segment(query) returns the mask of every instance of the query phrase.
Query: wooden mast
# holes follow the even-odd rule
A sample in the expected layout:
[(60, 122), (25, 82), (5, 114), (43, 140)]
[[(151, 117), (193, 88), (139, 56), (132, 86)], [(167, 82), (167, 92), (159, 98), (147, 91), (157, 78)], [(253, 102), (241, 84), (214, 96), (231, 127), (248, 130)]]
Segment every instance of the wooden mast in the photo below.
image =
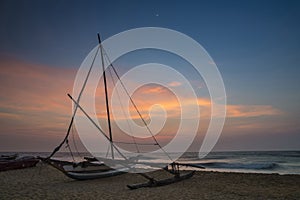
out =
[(111, 143), (111, 147), (112, 159), (114, 159), (114, 155), (113, 146), (112, 142), (113, 142), (111, 126), (110, 116), (109, 103), (108, 98), (107, 85), (105, 69), (103, 53), (103, 48), (101, 42), (100, 34), (98, 32), (98, 41), (100, 46), (101, 58), (102, 62), (103, 76), (105, 92), (106, 107), (108, 123), (109, 137)]

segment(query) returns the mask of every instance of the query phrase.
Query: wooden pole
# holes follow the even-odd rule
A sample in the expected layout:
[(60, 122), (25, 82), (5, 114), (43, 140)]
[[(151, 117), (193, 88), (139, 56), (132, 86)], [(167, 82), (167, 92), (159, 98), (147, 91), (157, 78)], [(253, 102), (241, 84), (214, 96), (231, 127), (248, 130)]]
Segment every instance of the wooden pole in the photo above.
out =
[(98, 32), (97, 37), (98, 35), (98, 41), (100, 46), (101, 58), (102, 62), (103, 76), (105, 92), (106, 107), (108, 123), (109, 136), (111, 144), (111, 147), (112, 159), (114, 159), (114, 153), (112, 144), (113, 140), (111, 126), (110, 113), (108, 97), (107, 86), (106, 75), (105, 70), (104, 59), (103, 52), (103, 48), (101, 42), (100, 34)]

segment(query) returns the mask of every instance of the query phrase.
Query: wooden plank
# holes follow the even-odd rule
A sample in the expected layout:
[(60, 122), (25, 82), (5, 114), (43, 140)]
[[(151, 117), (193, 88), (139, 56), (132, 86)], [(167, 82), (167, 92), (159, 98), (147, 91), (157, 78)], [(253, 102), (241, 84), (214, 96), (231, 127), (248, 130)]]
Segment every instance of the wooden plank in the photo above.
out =
[(175, 175), (174, 177), (160, 180), (157, 180), (149, 181), (145, 183), (140, 183), (128, 185), (126, 186), (130, 189), (136, 189), (144, 187), (155, 187), (167, 185), (174, 183), (190, 178), (194, 175), (195, 171), (194, 171), (181, 175)]

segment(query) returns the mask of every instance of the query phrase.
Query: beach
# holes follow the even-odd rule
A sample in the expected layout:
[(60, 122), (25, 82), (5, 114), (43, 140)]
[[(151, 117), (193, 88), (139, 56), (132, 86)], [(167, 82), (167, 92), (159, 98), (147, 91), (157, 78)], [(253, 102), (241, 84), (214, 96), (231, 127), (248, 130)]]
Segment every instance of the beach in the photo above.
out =
[[(47, 165), (39, 163), (37, 167), (0, 172), (0, 199), (300, 199), (300, 175), (288, 175), (268, 174), (246, 173), (216, 172), (205, 172), (197, 171), (192, 178), (166, 186), (151, 188), (143, 188), (135, 190), (128, 189), (126, 185), (134, 183), (146, 182), (146, 180), (137, 174), (125, 174), (109, 178), (84, 181), (77, 181), (69, 178), (57, 170)], [(150, 175), (157, 177), (166, 177), (167, 173), (163, 171), (158, 171)]]

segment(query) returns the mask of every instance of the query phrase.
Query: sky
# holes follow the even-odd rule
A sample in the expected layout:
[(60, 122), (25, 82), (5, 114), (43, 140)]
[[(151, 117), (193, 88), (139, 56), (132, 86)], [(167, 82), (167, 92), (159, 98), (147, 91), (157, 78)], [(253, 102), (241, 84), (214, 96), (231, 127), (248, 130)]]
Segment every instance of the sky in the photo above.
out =
[[(227, 117), (222, 134), (214, 150), (218, 151), (245, 150), (300, 150), (300, 96), (299, 91), (300, 81), (299, 77), (300, 71), (300, 5), (299, 1), (153, 1), (28, 1), (0, 0), (0, 151), (51, 151), (64, 137), (71, 115), (72, 105), (65, 93), (71, 93), (76, 73), (85, 57), (97, 44), (96, 34), (100, 33), (103, 40), (120, 32), (139, 27), (160, 27), (172, 29), (184, 33), (202, 45), (214, 60), (223, 78), (227, 95)], [(196, 77), (185, 62), (167, 53), (147, 52), (136, 52), (116, 62), (119, 72), (124, 73), (134, 65), (153, 61), (160, 61), (182, 70), (185, 75), (193, 83), (193, 87), (203, 88), (198, 94), (199, 107), (204, 110), (204, 123), (200, 123), (199, 136), (192, 149), (197, 150), (205, 129), (210, 111), (210, 101), (200, 76)], [(158, 102), (164, 105), (170, 115), (169, 122), (162, 133), (173, 132), (172, 127), (176, 127), (177, 102), (167, 90), (156, 85), (141, 87), (134, 96), (146, 117), (149, 107)]]

